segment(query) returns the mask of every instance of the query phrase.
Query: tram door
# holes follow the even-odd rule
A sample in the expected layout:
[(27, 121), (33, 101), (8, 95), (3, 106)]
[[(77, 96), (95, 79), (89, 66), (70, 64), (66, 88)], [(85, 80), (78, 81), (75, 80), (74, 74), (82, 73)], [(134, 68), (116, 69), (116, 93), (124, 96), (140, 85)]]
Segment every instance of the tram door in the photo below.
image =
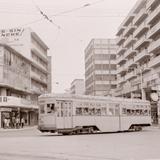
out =
[(59, 100), (59, 111), (60, 113), (58, 118), (57, 116), (57, 127), (60, 128), (72, 128), (72, 102), (67, 100)]

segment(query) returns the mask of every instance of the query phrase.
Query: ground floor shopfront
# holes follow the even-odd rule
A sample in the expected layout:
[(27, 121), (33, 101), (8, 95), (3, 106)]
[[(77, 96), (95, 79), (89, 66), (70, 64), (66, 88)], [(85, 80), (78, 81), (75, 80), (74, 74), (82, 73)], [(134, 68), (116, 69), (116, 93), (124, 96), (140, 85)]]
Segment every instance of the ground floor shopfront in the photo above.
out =
[(19, 128), (25, 126), (30, 126), (37, 125), (38, 121), (38, 109), (19, 107), (8, 107), (10, 106), (6, 107), (0, 106), (0, 128)]

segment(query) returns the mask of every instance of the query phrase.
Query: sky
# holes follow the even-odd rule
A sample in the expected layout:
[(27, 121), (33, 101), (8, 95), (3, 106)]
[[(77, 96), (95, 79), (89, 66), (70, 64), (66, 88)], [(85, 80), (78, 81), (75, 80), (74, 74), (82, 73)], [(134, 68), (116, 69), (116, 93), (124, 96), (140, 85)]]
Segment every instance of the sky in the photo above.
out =
[[(29, 27), (39, 35), (49, 48), (48, 54), (52, 56), (52, 92), (64, 92), (65, 90), (70, 88), (70, 84), (74, 79), (85, 78), (84, 73), (85, 73), (84, 66), (84, 50), (92, 38), (114, 38), (118, 28), (128, 13), (133, 7), (137, 0), (13, 0), (0, 0), (0, 28), (2, 29), (6, 28), (21, 27)], [(49, 20), (45, 19), (44, 16), (45, 14)]]

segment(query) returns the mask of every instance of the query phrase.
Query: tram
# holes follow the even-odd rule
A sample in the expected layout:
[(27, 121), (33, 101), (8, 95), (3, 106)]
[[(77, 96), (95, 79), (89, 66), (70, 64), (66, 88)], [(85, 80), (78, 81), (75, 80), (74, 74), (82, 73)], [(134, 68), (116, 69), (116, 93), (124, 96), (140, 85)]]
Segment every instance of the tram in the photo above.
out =
[(151, 110), (149, 101), (137, 99), (132, 99), (113, 97), (90, 96), (84, 95), (61, 94), (44, 94), (39, 97), (39, 116), (38, 129), (42, 132), (48, 132), (66, 134), (94, 133), (101, 132), (115, 132), (133, 130), (141, 130), (145, 126), (150, 126), (151, 122)]

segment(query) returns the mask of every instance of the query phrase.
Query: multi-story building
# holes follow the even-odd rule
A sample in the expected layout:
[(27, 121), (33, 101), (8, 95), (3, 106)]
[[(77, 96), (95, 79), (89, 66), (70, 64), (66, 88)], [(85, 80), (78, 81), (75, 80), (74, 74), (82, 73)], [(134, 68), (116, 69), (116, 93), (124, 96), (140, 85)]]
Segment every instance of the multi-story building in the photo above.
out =
[(85, 50), (85, 84), (86, 94), (89, 95), (109, 95), (113, 92), (112, 91), (116, 86), (116, 48), (117, 48), (116, 44), (115, 39), (92, 39), (88, 45)]
[[(1, 99), (0, 106), (0, 112), (4, 112), (1, 115), (1, 126), (3, 125), (3, 121), (5, 117), (8, 119), (18, 115), (22, 116), (26, 119), (26, 124), (36, 124), (37, 122), (38, 107), (37, 104), (38, 96), (41, 94), (46, 93), (51, 91), (51, 61), (47, 54), (48, 47), (46, 45), (39, 37), (38, 35), (29, 28), (24, 29), (22, 28), (13, 28), (15, 29), (0, 30), (0, 39), (2, 43), (1, 46), (1, 72), (0, 79), (1, 77), (0, 98)], [(22, 113), (24, 110), (26, 114)], [(32, 111), (32, 114), (28, 113)]]
[(160, 93), (160, 0), (139, 0), (132, 9), (120, 26), (117, 33), (118, 38), (117, 41), (118, 48), (117, 53), (117, 87), (116, 91), (114, 95), (117, 96), (121, 96), (135, 98), (140, 98), (144, 99), (151, 100), (152, 104), (152, 113), (153, 121), (157, 122), (156, 121), (157, 117), (157, 109), (155, 100), (150, 96), (153, 92)]
[(85, 83), (84, 79), (76, 79), (72, 81), (70, 91), (71, 94), (77, 94), (84, 95), (85, 93)]

